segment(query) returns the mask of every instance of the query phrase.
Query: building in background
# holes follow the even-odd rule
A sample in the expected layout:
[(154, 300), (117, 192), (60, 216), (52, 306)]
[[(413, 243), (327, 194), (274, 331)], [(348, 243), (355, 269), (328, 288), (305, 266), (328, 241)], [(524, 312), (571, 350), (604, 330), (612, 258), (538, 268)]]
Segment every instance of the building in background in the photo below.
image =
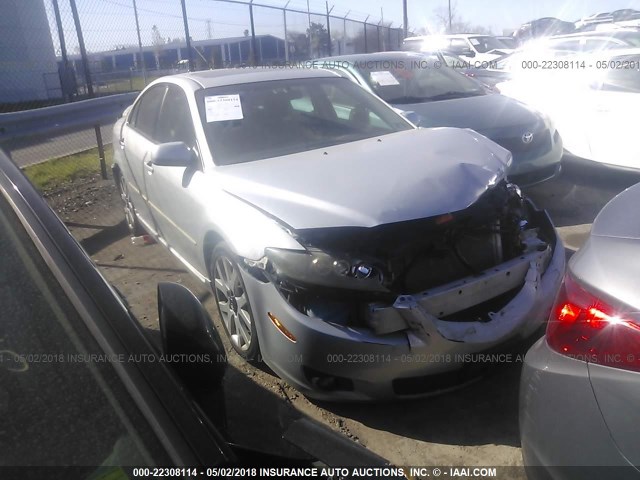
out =
[(58, 66), (43, 0), (1, 0), (0, 31), (0, 103), (11, 103), (58, 98), (62, 95), (58, 71)]

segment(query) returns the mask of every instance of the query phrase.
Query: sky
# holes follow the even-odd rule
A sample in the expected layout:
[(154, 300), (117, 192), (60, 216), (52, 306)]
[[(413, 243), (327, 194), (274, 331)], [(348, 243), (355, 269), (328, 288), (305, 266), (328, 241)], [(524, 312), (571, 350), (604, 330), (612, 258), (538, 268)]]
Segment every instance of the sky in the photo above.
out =
[[(627, 8), (640, 9), (640, 0), (450, 0), (461, 20), (490, 29), (496, 34), (502, 34), (504, 30), (513, 30), (527, 21), (545, 16), (553, 16), (573, 22), (584, 16), (599, 12)], [(90, 52), (112, 50), (117, 47), (137, 45), (133, 0), (76, 0), (87, 48)], [(247, 5), (209, 0), (186, 0), (190, 35), (195, 40), (241, 36), (250, 24)], [(151, 45), (154, 24), (163, 39), (184, 38), (180, 0), (136, 0), (142, 41), (143, 45)], [(369, 17), (367, 22), (375, 24), (382, 20), (399, 28), (403, 22), (402, 0), (329, 0), (328, 5), (335, 16), (362, 21)], [(437, 25), (436, 9), (446, 11), (448, 0), (408, 0), (409, 25), (414, 31), (423, 28), (431, 30)], [(284, 37), (282, 11), (255, 6), (254, 17), (257, 34), (271, 34)], [(68, 0), (58, 0), (69, 53), (77, 52), (77, 39)], [(326, 13), (326, 2), (321, 0), (289, 0), (289, 7), (306, 12), (308, 2), (311, 12)], [(309, 21), (306, 13), (287, 13), (287, 30), (305, 32)], [(55, 50), (59, 53), (58, 35), (54, 20), (51, 0), (43, 0), (50, 21)], [(254, 4), (262, 4), (283, 7), (287, 0), (254, 0)], [(312, 15), (311, 21), (325, 22), (324, 16)]]

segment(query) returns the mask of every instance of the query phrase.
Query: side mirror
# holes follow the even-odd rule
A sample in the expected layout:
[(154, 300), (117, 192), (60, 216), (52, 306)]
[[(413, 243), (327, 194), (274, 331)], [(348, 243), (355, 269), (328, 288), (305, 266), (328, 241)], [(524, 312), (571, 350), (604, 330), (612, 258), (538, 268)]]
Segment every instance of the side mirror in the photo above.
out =
[(468, 57), (472, 58), (476, 56), (476, 52), (469, 48), (466, 48), (462, 50), (462, 55)]
[(194, 163), (194, 154), (192, 150), (188, 148), (184, 142), (170, 142), (157, 145), (152, 152), (151, 160), (154, 165), (161, 166), (189, 167)]
[(159, 321), (162, 343), (162, 352), (168, 364), (185, 384), (190, 391), (217, 391), (221, 386), (227, 363), (223, 344), (208, 314), (200, 302), (189, 289), (176, 283), (160, 282), (157, 289)]

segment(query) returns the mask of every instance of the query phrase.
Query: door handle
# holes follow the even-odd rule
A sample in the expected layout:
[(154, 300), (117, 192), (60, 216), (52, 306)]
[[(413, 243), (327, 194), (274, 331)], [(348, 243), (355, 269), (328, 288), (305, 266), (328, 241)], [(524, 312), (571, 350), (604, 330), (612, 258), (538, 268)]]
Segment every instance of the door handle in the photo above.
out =
[(153, 163), (152, 161), (148, 161), (144, 163), (145, 168), (149, 174), (152, 174), (154, 170)]
[(125, 144), (125, 142), (123, 138), (120, 138), (119, 141), (120, 147), (123, 148), (124, 148)]

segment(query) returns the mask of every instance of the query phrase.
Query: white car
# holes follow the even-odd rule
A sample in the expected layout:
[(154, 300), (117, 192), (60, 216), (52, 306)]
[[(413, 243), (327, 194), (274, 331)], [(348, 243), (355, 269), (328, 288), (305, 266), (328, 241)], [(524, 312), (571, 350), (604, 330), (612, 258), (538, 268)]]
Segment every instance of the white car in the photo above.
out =
[(514, 51), (495, 37), (490, 35), (470, 34), (458, 34), (454, 35), (434, 35), (410, 37), (404, 40), (403, 49), (407, 50), (428, 52), (441, 51), (453, 53), (460, 56), (472, 58), (479, 62), (489, 62)]
[(597, 55), (579, 56), (566, 56), (555, 60), (557, 68), (544, 68), (542, 61), (514, 72), (509, 79), (496, 85), (501, 93), (526, 103), (548, 115), (554, 122), (563, 139), (565, 150), (574, 156), (622, 169), (640, 169), (640, 143), (637, 139), (638, 131), (637, 115), (640, 110), (640, 48), (601, 52)]

